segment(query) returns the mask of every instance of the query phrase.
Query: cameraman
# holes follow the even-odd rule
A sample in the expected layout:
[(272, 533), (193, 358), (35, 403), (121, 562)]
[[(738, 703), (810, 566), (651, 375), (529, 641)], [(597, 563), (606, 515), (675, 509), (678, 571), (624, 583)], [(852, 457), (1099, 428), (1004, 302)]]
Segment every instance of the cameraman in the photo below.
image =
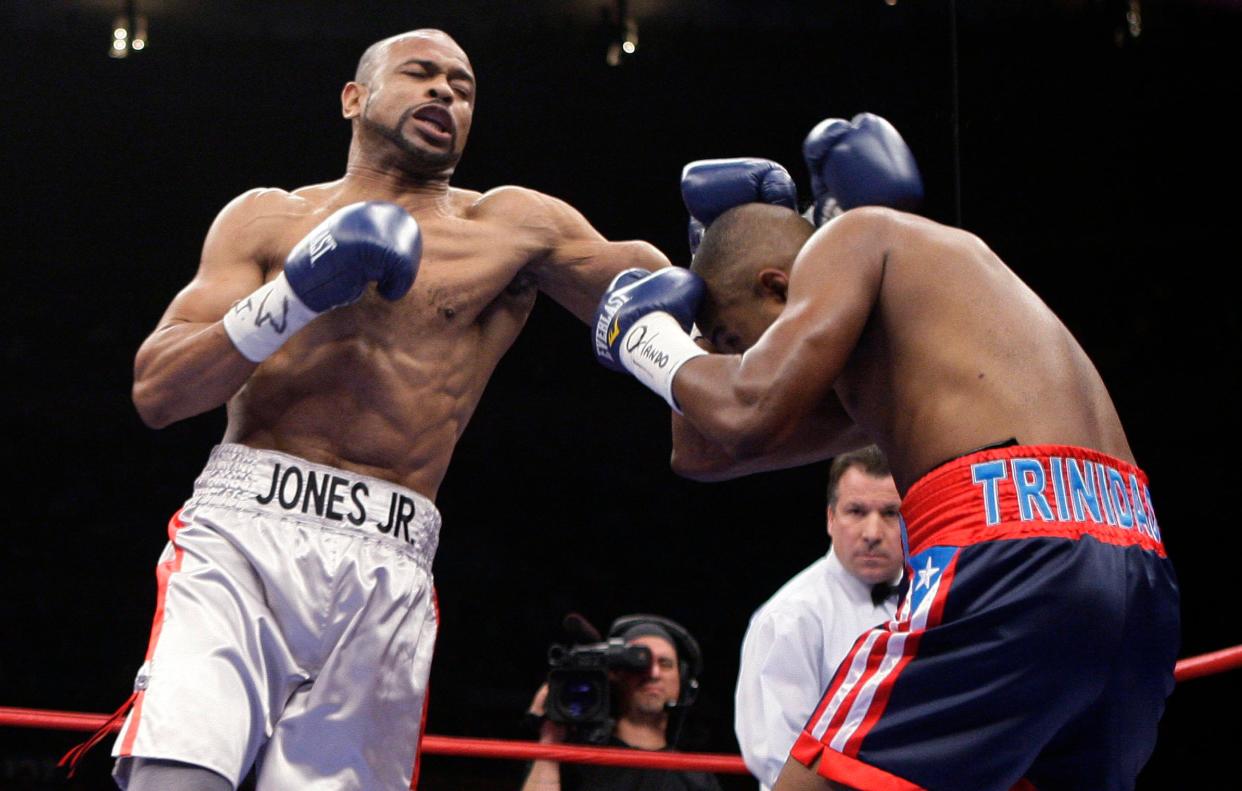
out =
[[(633, 615), (616, 619), (607, 637), (620, 639), (628, 646), (642, 646), (650, 652), (650, 666), (644, 670), (611, 670), (609, 674), (615, 719), (608, 721), (602, 737), (592, 739), (605, 746), (650, 750), (668, 750), (674, 745), (683, 710), (693, 702), (701, 663), (697, 643), (684, 628), (669, 619), (650, 615)], [(720, 787), (714, 775), (703, 773), (569, 763), (563, 766), (556, 761), (534, 760), (521, 791), (720, 791)], [(545, 683), (536, 694), (528, 713), (541, 720), (539, 742), (560, 744), (581, 733), (577, 729), (547, 717), (549, 685)]]

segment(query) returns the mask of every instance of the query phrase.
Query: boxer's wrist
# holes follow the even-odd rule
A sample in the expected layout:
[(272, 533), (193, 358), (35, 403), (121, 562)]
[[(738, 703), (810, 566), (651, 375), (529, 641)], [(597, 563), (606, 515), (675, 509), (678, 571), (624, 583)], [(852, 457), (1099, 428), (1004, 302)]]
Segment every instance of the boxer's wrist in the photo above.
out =
[(620, 356), (623, 367), (644, 385), (665, 399), (674, 411), (681, 415), (681, 410), (672, 393), (672, 381), (680, 368), (688, 360), (708, 353), (695, 343), (672, 315), (661, 310), (646, 315), (634, 323), (621, 341)]
[(292, 289), (283, 271), (279, 276), (237, 302), (227, 311), (222, 321), (226, 333), (240, 353), (253, 363), (261, 363), (277, 350), (294, 334), (319, 314), (307, 307)]

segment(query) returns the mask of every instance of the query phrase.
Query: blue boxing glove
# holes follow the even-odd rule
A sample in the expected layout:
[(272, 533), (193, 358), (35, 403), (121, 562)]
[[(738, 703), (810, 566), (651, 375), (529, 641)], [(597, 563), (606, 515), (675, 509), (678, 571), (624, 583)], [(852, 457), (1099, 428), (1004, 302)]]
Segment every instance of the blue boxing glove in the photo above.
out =
[(906, 211), (918, 211), (924, 195), (922, 180), (912, 153), (896, 129), (885, 119), (871, 113), (860, 113), (850, 121), (836, 118), (826, 119), (815, 126), (803, 141), (803, 154), (811, 176), (814, 199), (813, 222), (817, 227), (846, 210), (865, 205), (885, 206)]
[(396, 301), (410, 289), (416, 275), (423, 249), (419, 224), (400, 205), (371, 200), (343, 206), (309, 232), (290, 252), (280, 275), (234, 305), (224, 316), (223, 327), (242, 355), (253, 362), (262, 362), (311, 320), (325, 311), (357, 301), (370, 283), (375, 282), (382, 298)]
[(746, 203), (761, 202), (786, 206), (796, 211), (797, 204), (796, 185), (786, 169), (774, 161), (758, 158), (731, 158), (693, 161), (682, 168), (681, 187), (683, 201), (690, 214), (689, 227), (689, 238), (691, 253), (696, 251), (705, 228), (727, 210)]
[(416, 221), (399, 204), (371, 201), (352, 204), (340, 209), (315, 228), (295, 247), (286, 260), (284, 272), (294, 292), (308, 308), (318, 313), (357, 301), (369, 283), (375, 282), (380, 295), (389, 300), (399, 299), (409, 290), (416, 274), (422, 246), (420, 229)]
[(595, 354), (600, 363), (611, 370), (627, 372), (665, 399), (674, 410), (681, 413), (672, 394), (673, 377), (685, 362), (706, 352), (695, 344), (688, 333), (706, 290), (701, 278), (689, 270), (677, 267), (668, 267), (652, 272), (641, 269), (630, 269), (619, 274), (605, 291), (595, 315), (594, 344)]

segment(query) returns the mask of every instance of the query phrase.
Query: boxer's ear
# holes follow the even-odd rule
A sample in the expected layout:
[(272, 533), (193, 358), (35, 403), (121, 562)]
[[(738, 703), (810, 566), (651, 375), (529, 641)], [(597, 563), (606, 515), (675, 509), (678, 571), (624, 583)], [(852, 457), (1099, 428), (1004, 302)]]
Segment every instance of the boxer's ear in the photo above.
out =
[(342, 116), (347, 119), (351, 119), (361, 115), (369, 91), (366, 86), (358, 82), (350, 81), (342, 89), (341, 98)]
[(771, 296), (783, 303), (787, 300), (788, 280), (788, 274), (779, 268), (765, 268), (758, 273), (757, 277), (762, 293), (766, 296)]

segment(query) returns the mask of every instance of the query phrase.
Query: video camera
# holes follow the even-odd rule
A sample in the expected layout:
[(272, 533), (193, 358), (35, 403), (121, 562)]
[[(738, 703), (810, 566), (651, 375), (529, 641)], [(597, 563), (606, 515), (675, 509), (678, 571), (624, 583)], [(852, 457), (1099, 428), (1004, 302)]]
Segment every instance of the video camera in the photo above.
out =
[(579, 739), (592, 742), (604, 742), (612, 731), (610, 671), (649, 672), (652, 660), (650, 649), (640, 645), (626, 645), (621, 638), (612, 638), (602, 642), (569, 646), (554, 644), (548, 650), (549, 673), (546, 715), (549, 720), (570, 726), (571, 733)]

